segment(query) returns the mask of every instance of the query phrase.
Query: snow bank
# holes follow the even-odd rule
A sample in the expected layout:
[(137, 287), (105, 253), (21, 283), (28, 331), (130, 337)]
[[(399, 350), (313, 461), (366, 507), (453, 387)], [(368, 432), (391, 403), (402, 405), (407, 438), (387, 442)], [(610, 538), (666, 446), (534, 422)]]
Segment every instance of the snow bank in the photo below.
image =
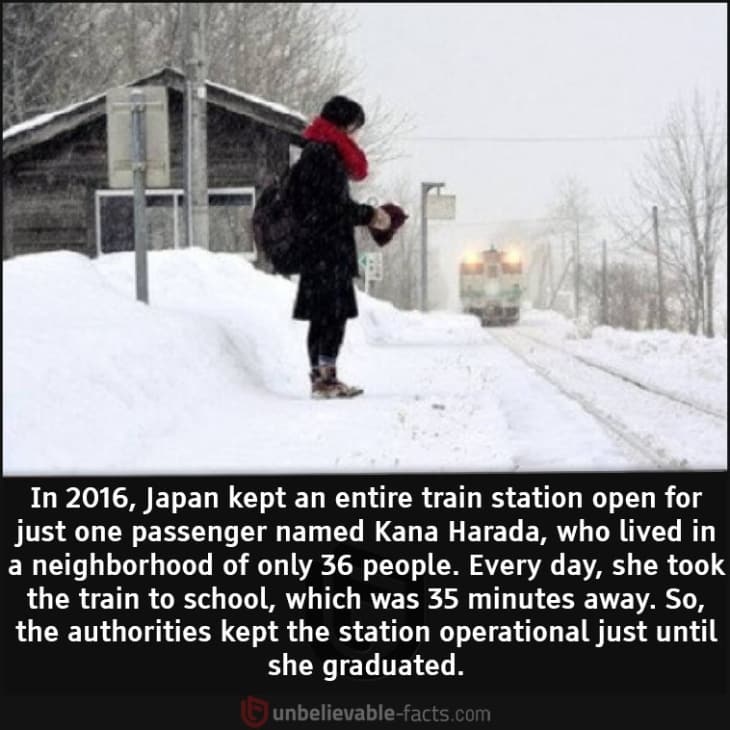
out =
[(475, 316), (457, 314), (446, 312), (429, 312), (427, 316), (417, 311), (402, 311), (395, 308), (392, 304), (361, 295), (361, 311), (359, 322), (371, 342), (379, 344), (471, 344), (483, 342), (484, 336), (479, 320)]
[(192, 413), (198, 401), (227, 384), (250, 389), (252, 378), (241, 362), (241, 354), (221, 327), (203, 318), (186, 316), (163, 309), (146, 307), (108, 285), (95, 263), (78, 254), (58, 252), (19, 258), (3, 264), (3, 440), (5, 469), (11, 472), (15, 466), (42, 462), (50, 469), (73, 469), (74, 465), (97, 463), (114, 467), (116, 457), (138, 447)]
[[(193, 250), (149, 252), (150, 307), (136, 302), (133, 253), (108, 254), (93, 261), (76, 253), (58, 252), (20, 257), (3, 263), (4, 424), (3, 437), (5, 473), (40, 469), (44, 472), (128, 471), (132, 463), (184, 421), (195, 421), (207, 404), (238, 399), (242, 412), (262, 414), (272, 409), (271, 398), (309, 400), (308, 366), (305, 345), (307, 323), (291, 320), (295, 283), (265, 274), (238, 255)], [(402, 313), (393, 307), (358, 293), (362, 316), (351, 322), (340, 362), (358, 374), (372, 343), (412, 340), (424, 343), (472, 338), (476, 329), (470, 318), (441, 316), (433, 320), (419, 313)], [(283, 412), (271, 421), (245, 424), (245, 429), (276, 433), (276, 423), (291, 417)], [(181, 443), (179, 450), (196, 449), (195, 444)]]
[(723, 337), (708, 338), (666, 331), (630, 331), (602, 326), (594, 328), (588, 337), (580, 337), (573, 322), (555, 312), (542, 310), (531, 310), (521, 323), (537, 336), (553, 342), (570, 351), (619, 370), (644, 382), (716, 409), (727, 410), (727, 339)]
[[(28, 255), (3, 262), (3, 445), (5, 474), (392, 472), (483, 471), (526, 469), (630, 468), (632, 464), (601, 425), (518, 361), (469, 315), (405, 312), (358, 292), (360, 317), (350, 321), (339, 365), (344, 380), (365, 386), (364, 398), (323, 403), (309, 399), (306, 323), (291, 320), (296, 283), (261, 273), (240, 256), (192, 249), (149, 253), (150, 306), (135, 302), (134, 254), (109, 254), (94, 260), (69, 252)], [(716, 405), (727, 389), (726, 342), (666, 333), (634, 333), (598, 328), (589, 339), (577, 339), (574, 325), (557, 314), (530, 310), (519, 328), (572, 350)]]

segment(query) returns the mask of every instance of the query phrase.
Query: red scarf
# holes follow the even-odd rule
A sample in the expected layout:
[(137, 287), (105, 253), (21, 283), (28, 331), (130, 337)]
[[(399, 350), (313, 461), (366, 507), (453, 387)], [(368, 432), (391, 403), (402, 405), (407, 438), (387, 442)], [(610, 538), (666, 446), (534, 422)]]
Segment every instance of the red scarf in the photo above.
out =
[(327, 120), (321, 117), (316, 117), (303, 133), (304, 139), (325, 143), (331, 143), (335, 145), (345, 165), (349, 178), (355, 181), (364, 180), (368, 173), (368, 163), (365, 154), (347, 134)]

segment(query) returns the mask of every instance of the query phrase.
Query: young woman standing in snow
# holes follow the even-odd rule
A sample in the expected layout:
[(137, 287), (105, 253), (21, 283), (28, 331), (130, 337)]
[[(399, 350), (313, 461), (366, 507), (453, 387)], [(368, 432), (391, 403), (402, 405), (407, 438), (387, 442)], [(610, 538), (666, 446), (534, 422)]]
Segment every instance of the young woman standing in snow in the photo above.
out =
[(363, 393), (361, 389), (348, 386), (337, 379), (336, 362), (344, 337), (347, 320), (358, 315), (353, 278), (359, 275), (354, 233), (355, 226), (370, 226), (378, 231), (390, 228), (390, 217), (384, 209), (357, 203), (350, 198), (348, 180), (361, 181), (366, 177), (368, 170), (367, 159), (354, 140), (354, 134), (365, 122), (364, 110), (358, 103), (343, 96), (335, 96), (326, 103), (320, 113), (302, 134), (307, 141), (297, 163), (292, 167), (287, 188), (287, 193), (299, 230), (300, 243), (304, 256), (293, 315), (297, 319), (310, 321), (307, 343), (311, 369), (312, 396), (316, 398), (352, 397)]

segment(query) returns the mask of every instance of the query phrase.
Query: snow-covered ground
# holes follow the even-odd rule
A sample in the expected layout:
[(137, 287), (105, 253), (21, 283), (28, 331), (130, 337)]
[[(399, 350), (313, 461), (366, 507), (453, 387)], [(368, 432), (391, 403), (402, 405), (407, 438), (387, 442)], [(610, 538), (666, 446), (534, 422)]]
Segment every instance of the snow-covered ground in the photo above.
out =
[(558, 344), (569, 351), (600, 362), (638, 379), (647, 384), (727, 412), (727, 338), (719, 337), (711, 339), (666, 331), (636, 332), (603, 327), (583, 331), (572, 322), (555, 312), (530, 310), (522, 318), (520, 329), (544, 340)]
[[(358, 292), (361, 316), (350, 323), (338, 366), (344, 380), (364, 386), (364, 397), (343, 401), (310, 400), (304, 323), (290, 319), (295, 284), (259, 272), (239, 256), (187, 250), (150, 253), (150, 307), (134, 301), (134, 254), (112, 254), (93, 260), (66, 251), (21, 257), (3, 263), (3, 461), (5, 474), (216, 473), (552, 470), (625, 470), (646, 465), (576, 401), (567, 397), (507, 349), (474, 318), (458, 314), (403, 312)], [(520, 328), (562, 347), (726, 410), (727, 373), (726, 342), (666, 333), (628, 333), (599, 327), (590, 338), (579, 338), (571, 323), (553, 313), (528, 311)], [(726, 448), (708, 451), (694, 424), (686, 433), (689, 467), (727, 468)], [(681, 427), (681, 419), (655, 425), (658, 435)], [(707, 421), (716, 441), (726, 432), (726, 423)]]

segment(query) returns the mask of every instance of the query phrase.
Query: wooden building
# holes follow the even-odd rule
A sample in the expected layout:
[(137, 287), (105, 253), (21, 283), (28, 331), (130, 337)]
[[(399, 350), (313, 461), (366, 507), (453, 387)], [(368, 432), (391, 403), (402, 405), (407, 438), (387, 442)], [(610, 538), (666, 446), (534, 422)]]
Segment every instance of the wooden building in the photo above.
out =
[[(68, 107), (30, 120), (3, 131), (3, 258), (37, 252), (65, 249), (89, 255), (133, 249), (133, 190), (109, 188), (107, 153), (106, 93)], [(304, 117), (281, 106), (208, 81), (207, 98), (208, 177), (211, 251), (243, 251), (249, 258), (256, 258), (250, 228), (250, 218), (257, 191), (285, 169), (302, 143), (301, 133), (307, 123)], [(167, 88), (169, 116), (170, 189), (147, 189), (147, 199), (151, 249), (185, 246), (183, 203), (183, 96), (185, 79), (181, 72), (166, 68), (127, 86), (159, 85)]]

